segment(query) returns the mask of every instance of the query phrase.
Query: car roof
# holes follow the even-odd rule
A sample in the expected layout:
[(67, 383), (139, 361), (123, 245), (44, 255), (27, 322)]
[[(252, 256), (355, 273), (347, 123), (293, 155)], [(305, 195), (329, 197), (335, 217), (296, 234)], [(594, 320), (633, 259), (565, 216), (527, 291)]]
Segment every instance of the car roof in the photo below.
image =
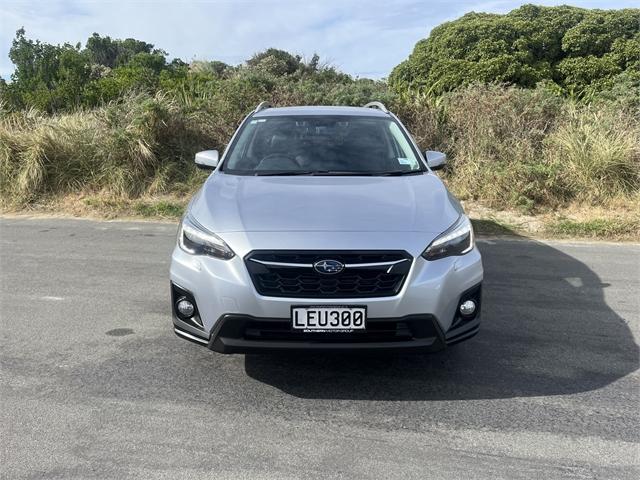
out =
[(284, 116), (298, 115), (302, 116), (317, 115), (335, 115), (356, 116), (379, 117), (387, 117), (389, 113), (386, 113), (381, 110), (374, 108), (339, 106), (297, 106), (293, 107), (289, 107), (267, 108), (260, 110), (253, 115), (254, 118), (261, 117)]

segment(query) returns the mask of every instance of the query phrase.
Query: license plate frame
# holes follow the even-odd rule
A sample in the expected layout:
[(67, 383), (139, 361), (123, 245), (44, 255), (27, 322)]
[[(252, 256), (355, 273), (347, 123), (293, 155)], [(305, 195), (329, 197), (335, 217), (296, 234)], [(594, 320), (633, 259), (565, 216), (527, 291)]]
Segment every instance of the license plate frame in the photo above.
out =
[[(309, 333), (342, 333), (365, 332), (367, 323), (367, 309), (366, 305), (292, 305), (290, 318), (291, 322), (291, 328), (293, 331)], [(350, 312), (348, 325), (345, 325), (343, 319), (343, 312)], [(317, 316), (312, 317), (311, 322), (308, 315), (309, 311), (316, 312)], [(336, 320), (335, 316), (332, 312), (337, 312), (339, 316), (337, 327), (335, 324)], [(295, 312), (301, 312), (306, 312), (303, 319)], [(356, 318), (356, 313), (360, 313), (361, 319)], [(326, 316), (319, 312), (327, 312)]]

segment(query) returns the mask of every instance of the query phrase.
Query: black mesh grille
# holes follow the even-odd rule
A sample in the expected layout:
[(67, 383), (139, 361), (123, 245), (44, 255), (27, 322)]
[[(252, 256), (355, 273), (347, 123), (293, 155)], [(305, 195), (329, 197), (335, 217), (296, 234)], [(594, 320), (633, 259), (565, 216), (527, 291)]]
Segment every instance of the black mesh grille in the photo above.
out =
[[(255, 251), (246, 256), (245, 261), (255, 287), (261, 295), (281, 297), (332, 298), (358, 298), (392, 296), (397, 294), (401, 289), (412, 262), (412, 257), (405, 251), (359, 251), (355, 252), (335, 251)], [(321, 274), (313, 268), (313, 264), (322, 260), (335, 260), (347, 265), (339, 274)], [(366, 266), (362, 264), (383, 264)]]
[(331, 332), (317, 333), (308, 333), (292, 330), (290, 322), (269, 322), (253, 320), (247, 323), (244, 332), (244, 338), (248, 340), (281, 341), (299, 341), (330, 342), (334, 343), (345, 342), (351, 343), (370, 342), (409, 341), (415, 339), (408, 323), (395, 321), (385, 321), (369, 322), (366, 330), (360, 332), (340, 333)]

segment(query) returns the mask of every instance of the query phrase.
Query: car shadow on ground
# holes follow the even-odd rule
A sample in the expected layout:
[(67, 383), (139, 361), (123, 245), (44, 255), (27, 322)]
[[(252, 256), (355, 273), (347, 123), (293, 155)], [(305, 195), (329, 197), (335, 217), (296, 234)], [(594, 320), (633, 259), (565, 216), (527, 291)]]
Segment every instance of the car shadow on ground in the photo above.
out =
[(354, 356), (326, 354), (246, 355), (245, 370), (250, 377), (300, 398), (404, 401), (510, 398), (514, 397), (560, 395), (599, 389), (636, 370), (639, 365), (638, 347), (626, 322), (606, 304), (603, 292), (612, 286), (605, 283), (584, 263), (544, 243), (509, 239), (495, 239), (478, 243), (485, 263), (482, 331), (473, 339), (432, 355)]

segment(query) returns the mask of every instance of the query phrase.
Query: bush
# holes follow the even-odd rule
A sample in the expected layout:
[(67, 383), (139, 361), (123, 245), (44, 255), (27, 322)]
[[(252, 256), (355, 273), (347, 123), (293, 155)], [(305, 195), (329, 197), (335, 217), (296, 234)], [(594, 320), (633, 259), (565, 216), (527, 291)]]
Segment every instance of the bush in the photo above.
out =
[(454, 21), (447, 22), (434, 28), (427, 39), (420, 40), (409, 57), (392, 71), (390, 81), (393, 88), (399, 93), (409, 90), (432, 90), (439, 94), (468, 84), (498, 82), (533, 88), (541, 81), (555, 82), (564, 92), (580, 96), (611, 87), (614, 77), (623, 71), (640, 71), (640, 9), (606, 10), (591, 10), (566, 6), (548, 7), (525, 5), (504, 15), (471, 12)]

